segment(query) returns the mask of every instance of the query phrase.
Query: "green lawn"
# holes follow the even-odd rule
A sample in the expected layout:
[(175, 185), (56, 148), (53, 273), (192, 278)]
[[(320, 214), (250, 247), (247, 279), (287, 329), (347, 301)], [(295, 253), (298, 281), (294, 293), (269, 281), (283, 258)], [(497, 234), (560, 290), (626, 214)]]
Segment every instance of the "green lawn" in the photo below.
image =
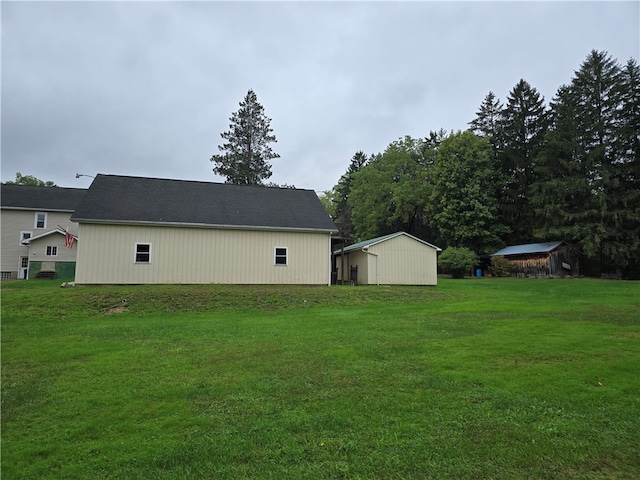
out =
[(2, 282), (2, 479), (240, 479), (245, 478), (454, 479), (639, 479), (640, 475), (640, 283), (581, 279), (441, 279), (438, 287), (127, 286), (59, 288), (59, 282), (38, 281)]

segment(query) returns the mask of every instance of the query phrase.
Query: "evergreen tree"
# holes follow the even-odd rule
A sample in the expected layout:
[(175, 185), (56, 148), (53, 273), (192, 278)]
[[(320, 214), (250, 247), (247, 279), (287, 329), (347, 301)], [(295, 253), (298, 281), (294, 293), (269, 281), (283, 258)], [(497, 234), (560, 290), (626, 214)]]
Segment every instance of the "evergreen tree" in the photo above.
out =
[(446, 130), (441, 128), (440, 130), (436, 131), (431, 130), (422, 144), (422, 155), (424, 159), (423, 162), (426, 167), (432, 168), (435, 163), (437, 152), (442, 142), (447, 138), (449, 134)]
[(605, 52), (592, 51), (576, 73), (570, 85), (560, 88), (551, 106), (552, 124), (538, 161), (535, 206), (544, 223), (537, 231), (541, 237), (546, 231), (561, 239), (574, 243), (590, 265), (582, 272), (595, 273), (624, 267), (637, 256), (639, 247), (638, 230), (639, 223), (637, 174), (638, 170), (638, 105), (640, 101), (637, 64), (631, 61), (624, 70)]
[(492, 253), (504, 245), (501, 238), (506, 231), (499, 218), (498, 204), (495, 193), (498, 186), (494, 183), (496, 167), (491, 146), (488, 140), (477, 136), (468, 130), (451, 135), (440, 144), (433, 173), (433, 189), (430, 200), (430, 215), (439, 237), (438, 242), (449, 247), (466, 247), (480, 254)]
[(230, 119), (231, 123), (229, 131), (221, 133), (221, 137), (227, 141), (218, 147), (221, 154), (211, 156), (210, 161), (216, 165), (212, 171), (226, 178), (226, 183), (255, 185), (260, 184), (272, 175), (270, 160), (279, 157), (278, 153), (273, 152), (269, 144), (277, 141), (270, 126), (271, 119), (265, 115), (263, 106), (258, 102), (257, 95), (250, 89), (242, 102), (238, 111), (233, 113)]
[(498, 124), (499, 130), (498, 134), (501, 147), (498, 153), (501, 179), (504, 183), (500, 198), (502, 217), (511, 231), (505, 239), (508, 244), (530, 243), (533, 235), (534, 213), (530, 201), (531, 193), (530, 188), (534, 181), (535, 160), (541, 146), (547, 123), (544, 101), (539, 92), (524, 80), (520, 80), (511, 91), (507, 99), (507, 105), (503, 110)]
[(598, 260), (601, 270), (611, 258), (604, 258), (610, 255), (616, 233), (609, 229), (617, 223), (616, 218), (620, 213), (611, 202), (610, 194), (616, 185), (614, 170), (617, 162), (617, 149), (615, 143), (618, 125), (617, 110), (620, 106), (619, 68), (615, 61), (604, 52), (592, 51), (576, 73), (571, 85), (578, 108), (576, 112), (576, 127), (579, 134), (577, 161), (582, 165), (582, 171), (586, 176), (585, 180), (591, 193), (590, 207), (579, 220), (584, 226), (585, 234), (580, 240), (580, 247), (587, 257)]
[(359, 151), (354, 154), (346, 171), (340, 178), (337, 185), (333, 188), (333, 195), (332, 199), (334, 204), (333, 217), (335, 223), (339, 230), (341, 236), (348, 239), (348, 243), (354, 243), (355, 229), (351, 220), (352, 210), (348, 200), (351, 193), (351, 188), (353, 180), (353, 176), (365, 166), (369, 160), (363, 151)]
[(587, 175), (578, 159), (578, 133), (576, 125), (576, 102), (569, 86), (561, 86), (550, 104), (550, 127), (545, 137), (543, 145), (536, 161), (536, 180), (532, 187), (532, 203), (536, 215), (538, 227), (534, 231), (535, 238), (545, 241), (559, 239), (571, 242), (576, 242), (587, 233), (582, 230), (582, 224), (574, 220), (590, 208), (592, 199), (590, 190), (585, 179)]
[(496, 143), (498, 138), (499, 124), (502, 117), (503, 106), (499, 100), (491, 90), (485, 97), (476, 114), (476, 118), (467, 124), (471, 125), (469, 129), (478, 136), (488, 138), (495, 148), (497, 147)]
[(609, 200), (612, 212), (611, 219), (612, 225), (608, 225), (609, 233), (612, 233), (604, 249), (604, 254), (615, 268), (629, 267), (635, 271), (634, 277), (640, 277), (640, 67), (635, 59), (630, 59), (620, 71), (619, 84), (619, 106), (616, 110), (617, 130), (614, 140), (616, 156), (611, 166)]

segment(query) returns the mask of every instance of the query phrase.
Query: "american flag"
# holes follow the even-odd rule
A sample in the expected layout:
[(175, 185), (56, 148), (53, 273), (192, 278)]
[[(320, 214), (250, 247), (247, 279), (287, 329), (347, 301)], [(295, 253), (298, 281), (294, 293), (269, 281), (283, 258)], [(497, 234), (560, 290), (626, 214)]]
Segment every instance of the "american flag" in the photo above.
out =
[(74, 237), (71, 233), (67, 232), (65, 234), (65, 246), (68, 248), (72, 248), (74, 243), (75, 238)]

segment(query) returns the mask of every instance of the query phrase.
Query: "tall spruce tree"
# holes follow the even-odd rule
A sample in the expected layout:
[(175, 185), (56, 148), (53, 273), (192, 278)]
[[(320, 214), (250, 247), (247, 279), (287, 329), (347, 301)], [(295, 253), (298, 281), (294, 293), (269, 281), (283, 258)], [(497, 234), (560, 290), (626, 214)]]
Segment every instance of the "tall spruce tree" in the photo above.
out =
[(476, 118), (467, 124), (471, 127), (468, 129), (478, 136), (488, 138), (493, 147), (497, 150), (499, 126), (502, 117), (503, 107), (504, 106), (491, 90), (485, 97), (476, 114)]
[(585, 235), (580, 241), (581, 249), (587, 257), (598, 260), (600, 270), (608, 270), (612, 249), (618, 247), (611, 243), (619, 234), (612, 229), (617, 222), (616, 216), (620, 214), (611, 202), (612, 188), (615, 188), (615, 169), (618, 157), (615, 142), (618, 126), (617, 110), (620, 106), (619, 65), (605, 52), (592, 51), (576, 73), (572, 83), (572, 91), (578, 106), (576, 113), (576, 126), (579, 133), (578, 152), (577, 159), (583, 166), (582, 170), (586, 176), (585, 180), (591, 193), (590, 207), (579, 220), (584, 225)]
[(499, 143), (501, 147), (497, 155), (500, 168), (501, 180), (505, 183), (500, 194), (501, 214), (511, 232), (505, 239), (508, 244), (529, 243), (533, 237), (534, 219), (533, 207), (530, 202), (531, 186), (534, 182), (535, 159), (539, 152), (547, 126), (544, 100), (537, 90), (522, 78), (509, 93), (506, 106), (502, 111), (498, 126)]
[(637, 105), (640, 100), (637, 84), (637, 66), (633, 61), (624, 71), (606, 52), (592, 51), (576, 72), (570, 85), (560, 88), (551, 106), (552, 124), (543, 149), (538, 161), (535, 205), (544, 222), (537, 231), (541, 237), (545, 231), (553, 232), (556, 237), (575, 244), (584, 257), (582, 272), (592, 274), (619, 269), (628, 265), (638, 253), (638, 208), (637, 177), (638, 127)]
[(613, 141), (614, 145), (615, 157), (610, 167), (609, 189), (610, 223), (607, 227), (610, 236), (602, 252), (614, 268), (626, 269), (630, 276), (640, 279), (640, 67), (635, 59), (631, 59), (620, 69), (619, 80), (619, 106), (616, 110), (617, 123), (616, 134)]
[(540, 240), (558, 239), (575, 242), (587, 233), (582, 230), (582, 224), (572, 221), (588, 209), (592, 199), (590, 190), (585, 180), (587, 175), (578, 159), (578, 132), (576, 124), (576, 102), (569, 86), (561, 86), (551, 102), (549, 116), (550, 126), (536, 160), (536, 180), (532, 186), (532, 203), (537, 219), (534, 237)]
[(226, 183), (255, 185), (261, 184), (272, 175), (270, 160), (279, 157), (278, 153), (273, 152), (269, 144), (277, 141), (270, 126), (271, 119), (265, 115), (263, 106), (258, 102), (256, 94), (250, 89), (241, 103), (238, 111), (233, 113), (230, 119), (230, 130), (222, 133), (221, 136), (226, 142), (218, 146), (219, 151), (224, 153), (211, 156), (210, 161), (216, 165), (212, 171), (226, 178)]

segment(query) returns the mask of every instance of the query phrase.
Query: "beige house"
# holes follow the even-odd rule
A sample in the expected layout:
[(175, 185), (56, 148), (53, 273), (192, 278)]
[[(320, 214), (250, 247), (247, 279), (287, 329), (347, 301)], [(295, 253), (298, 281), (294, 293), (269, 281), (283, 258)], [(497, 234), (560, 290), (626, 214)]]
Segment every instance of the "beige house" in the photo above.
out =
[(404, 232), (398, 232), (392, 234), (360, 242), (338, 250), (334, 250), (334, 262), (336, 266), (338, 282), (366, 285), (437, 285), (437, 254), (441, 249)]
[[(55, 278), (74, 278), (76, 247), (69, 249), (64, 246), (64, 235), (60, 233), (60, 227), (77, 236), (78, 224), (69, 220), (73, 212), (86, 193), (86, 189), (80, 189), (56, 187), (44, 187), (8, 184), (2, 184), (1, 189), (1, 279), (21, 279), (34, 278), (42, 269), (53, 273)], [(37, 246), (30, 243), (37, 238)]]
[(331, 234), (338, 231), (314, 191), (294, 189), (108, 175), (98, 175), (90, 186), (86, 197), (71, 218), (80, 224), (76, 274), (76, 284), (191, 284), (216, 283), (233, 284), (301, 284), (328, 285), (331, 278)]
[(74, 278), (75, 272), (77, 245), (77, 237), (69, 232), (70, 238), (63, 229), (59, 228), (30, 238), (24, 241), (29, 247), (29, 274), (30, 278), (37, 278), (41, 276), (44, 278)]

